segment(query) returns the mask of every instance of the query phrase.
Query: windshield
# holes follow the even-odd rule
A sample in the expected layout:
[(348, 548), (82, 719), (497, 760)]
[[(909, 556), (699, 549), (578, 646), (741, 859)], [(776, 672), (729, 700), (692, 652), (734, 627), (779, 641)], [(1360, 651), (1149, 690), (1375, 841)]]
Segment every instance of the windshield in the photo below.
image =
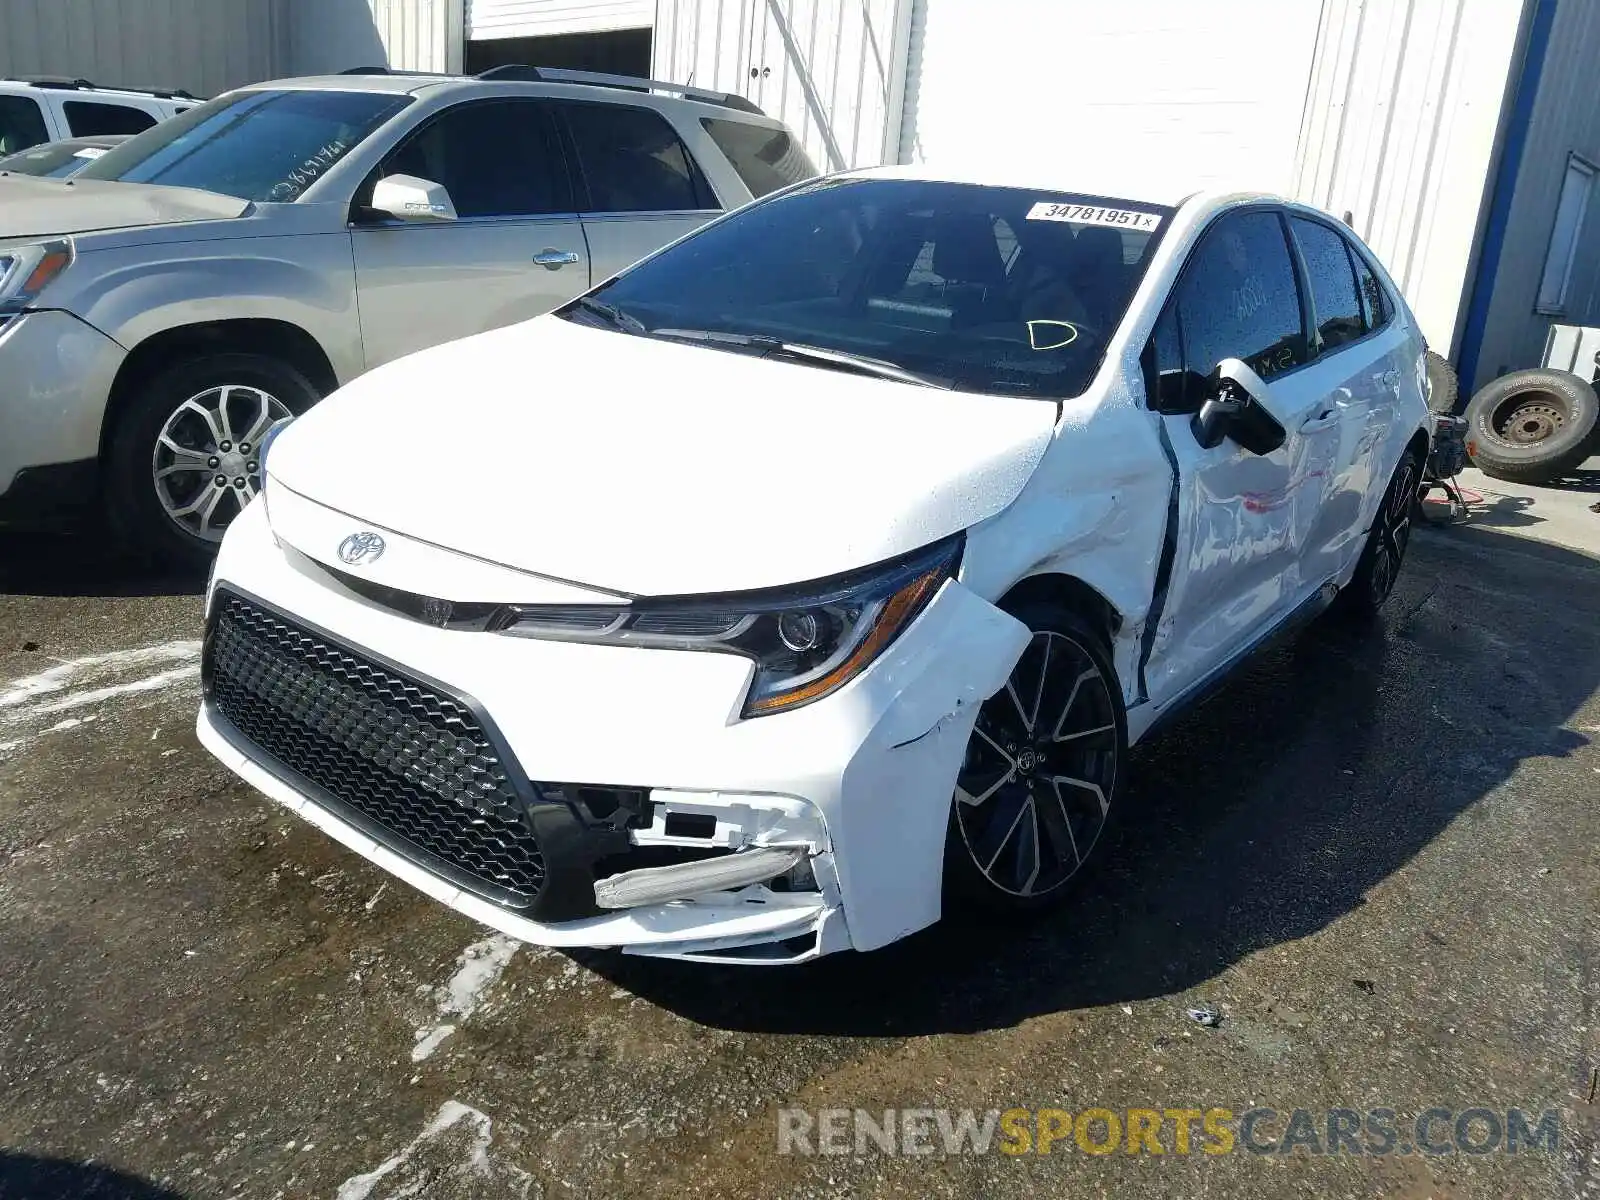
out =
[(107, 152), (106, 147), (94, 146), (78, 141), (67, 141), (34, 147), (6, 158), (0, 158), (0, 172), (46, 177), (65, 177), (76, 173)]
[(169, 185), (203, 189), (255, 202), (291, 202), (380, 125), (411, 102), (409, 96), (351, 91), (241, 91), (200, 105), (156, 126), (103, 156), (79, 173), (80, 178)]
[(961, 390), (1032, 395), (1051, 399), (1076, 395), (1086, 389), (1143, 273), (1169, 209), (1145, 204), (987, 186), (891, 179), (831, 179), (741, 209), (627, 271), (560, 315), (638, 335), (685, 339), (685, 330), (744, 337), (695, 337), (694, 343), (717, 349), (763, 350), (778, 342), (866, 357)]

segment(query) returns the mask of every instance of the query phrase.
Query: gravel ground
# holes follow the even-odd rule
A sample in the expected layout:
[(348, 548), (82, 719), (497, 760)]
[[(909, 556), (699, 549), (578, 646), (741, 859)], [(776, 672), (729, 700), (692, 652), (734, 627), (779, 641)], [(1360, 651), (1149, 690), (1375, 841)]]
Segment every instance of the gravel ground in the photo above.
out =
[[(1093, 886), (1055, 917), (1008, 930), (942, 926), (874, 956), (839, 956), (800, 970), (738, 970), (542, 951), (497, 938), (397, 883), (282, 812), (216, 766), (194, 741), (199, 583), (121, 577), (76, 541), (0, 540), (0, 1148), (0, 1197), (475, 1197), (802, 1195), (1600, 1197), (1594, 1074), (1600, 1056), (1600, 559), (1491, 532), (1423, 531), (1381, 633), (1365, 638), (1319, 625), (1138, 755), (1136, 780)], [(778, 1109), (1189, 1109), (1278, 1110), (1257, 1138), (1282, 1139), (1290, 1109), (1397, 1109), (1401, 1129), (1429, 1106), (1559, 1112), (1557, 1147), (1478, 1155), (1256, 1153), (1178, 1154), (1169, 1122), (1162, 1153), (1087, 1154), (1068, 1136), (1045, 1154), (778, 1154)], [(1214, 1028), (1185, 1015), (1205, 1003), (1222, 1013)]]

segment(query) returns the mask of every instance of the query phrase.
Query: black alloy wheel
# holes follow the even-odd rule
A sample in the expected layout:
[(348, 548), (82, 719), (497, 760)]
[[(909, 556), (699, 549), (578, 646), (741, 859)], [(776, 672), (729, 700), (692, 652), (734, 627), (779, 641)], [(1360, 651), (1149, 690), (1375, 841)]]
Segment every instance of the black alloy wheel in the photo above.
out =
[(1042, 607), (1016, 613), (1034, 632), (1004, 687), (982, 705), (957, 780), (947, 858), (947, 878), (960, 895), (983, 906), (1012, 912), (1048, 906), (1078, 876), (1108, 824), (1127, 751), (1125, 719), (1114, 670), (1102, 636), (1077, 615)]

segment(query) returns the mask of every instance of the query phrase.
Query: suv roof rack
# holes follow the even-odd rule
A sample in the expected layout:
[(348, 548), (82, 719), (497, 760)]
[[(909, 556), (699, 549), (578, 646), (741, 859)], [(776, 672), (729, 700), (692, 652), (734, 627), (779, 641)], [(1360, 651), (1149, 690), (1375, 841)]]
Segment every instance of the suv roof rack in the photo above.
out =
[(444, 78), (450, 77), (446, 73), (415, 70), (400, 68), (393, 68), (383, 65), (365, 65), (347, 68), (337, 73), (343, 76), (366, 75), (401, 76), (420, 76)]
[(6, 77), (8, 82), (19, 82), (43, 89), (63, 90), (112, 91), (146, 95), (164, 99), (204, 100), (182, 88), (120, 87), (110, 87), (99, 85), (85, 78), (52, 75)]
[(697, 88), (691, 86), (640, 77), (556, 68), (541, 68), (525, 64), (504, 64), (478, 73), (475, 78), (486, 81), (495, 80), (567, 83), (609, 87), (645, 92), (664, 92), (761, 116), (767, 115), (758, 106), (743, 96)]

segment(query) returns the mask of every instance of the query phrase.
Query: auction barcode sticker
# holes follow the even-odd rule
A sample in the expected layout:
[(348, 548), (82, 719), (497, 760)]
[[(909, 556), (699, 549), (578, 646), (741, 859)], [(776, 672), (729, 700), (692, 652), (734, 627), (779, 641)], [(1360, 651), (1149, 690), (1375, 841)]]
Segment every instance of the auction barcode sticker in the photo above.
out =
[(1027, 215), (1027, 219), (1078, 223), (1113, 227), (1141, 231), (1155, 231), (1163, 218), (1158, 214), (1083, 204), (1042, 202), (1035, 203)]

